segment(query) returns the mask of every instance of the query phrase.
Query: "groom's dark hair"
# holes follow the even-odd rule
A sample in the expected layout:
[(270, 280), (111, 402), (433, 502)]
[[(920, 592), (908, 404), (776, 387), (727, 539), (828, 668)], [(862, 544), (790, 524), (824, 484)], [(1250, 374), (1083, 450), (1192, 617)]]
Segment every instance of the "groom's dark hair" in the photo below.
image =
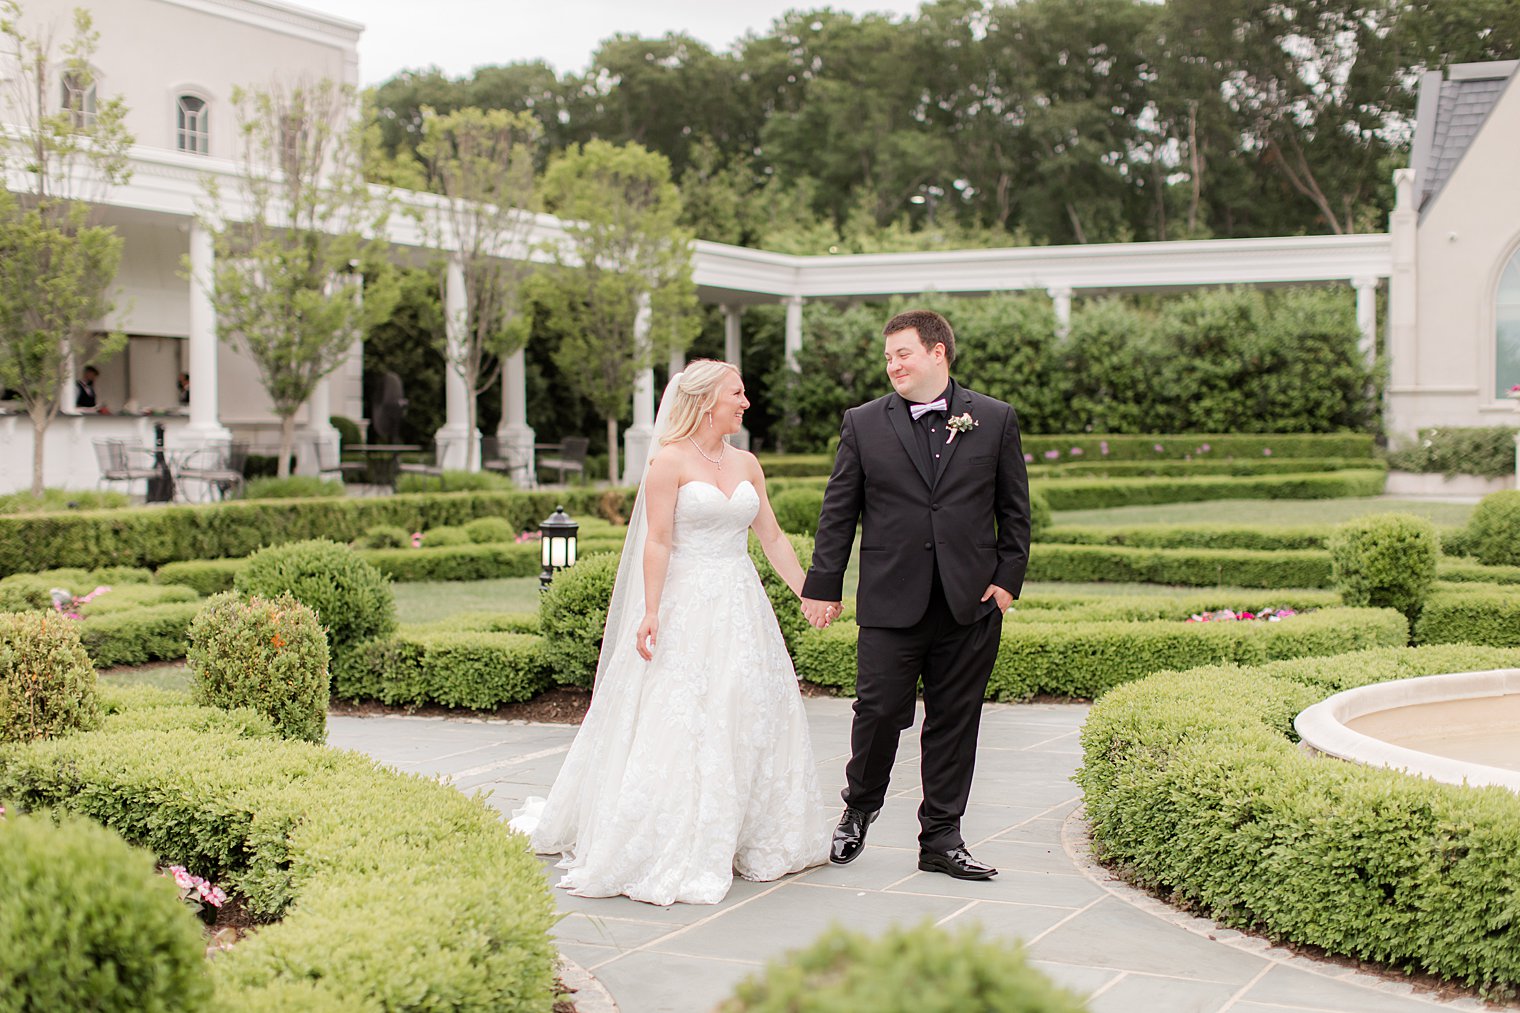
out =
[(931, 351), (936, 344), (944, 344), (947, 364), (953, 364), (956, 356), (955, 337), (948, 320), (936, 312), (925, 310), (911, 310), (897, 314), (887, 322), (882, 333), (884, 337), (909, 329), (916, 329), (925, 349)]

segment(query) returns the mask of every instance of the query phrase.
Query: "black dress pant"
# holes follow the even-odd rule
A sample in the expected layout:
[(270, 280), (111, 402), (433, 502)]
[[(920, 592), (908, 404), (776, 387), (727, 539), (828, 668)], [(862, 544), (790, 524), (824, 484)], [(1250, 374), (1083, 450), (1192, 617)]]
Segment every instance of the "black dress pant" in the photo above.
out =
[(925, 710), (921, 739), (921, 770), (924, 800), (919, 810), (921, 848), (941, 851), (965, 845), (959, 827), (968, 802), (974, 769), (981, 708), (1000, 640), (1002, 614), (996, 611), (969, 625), (961, 625), (952, 617), (937, 578), (924, 616), (909, 628), (862, 627), (859, 632), (857, 689), (844, 800), (846, 805), (871, 813), (882, 807), (902, 731), (913, 725), (918, 683), (922, 678)]

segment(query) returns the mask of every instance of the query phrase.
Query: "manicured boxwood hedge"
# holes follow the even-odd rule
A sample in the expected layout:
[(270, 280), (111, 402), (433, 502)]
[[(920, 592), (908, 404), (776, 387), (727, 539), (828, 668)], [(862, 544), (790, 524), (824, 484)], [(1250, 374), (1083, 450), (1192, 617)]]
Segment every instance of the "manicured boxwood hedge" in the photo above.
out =
[[(1363, 433), (1340, 433), (1336, 434), (1176, 434), (1156, 435), (1134, 434), (1022, 435), (1023, 450), (1042, 462), (1047, 451), (1058, 451), (1060, 461), (1080, 460), (1087, 464), (1095, 460), (1134, 461), (1237, 458), (1357, 458), (1371, 460), (1377, 455), (1372, 435)], [(1073, 447), (1082, 450), (1080, 454), (1071, 454)]]
[(130, 611), (121, 611), (87, 618), (79, 623), (80, 640), (97, 668), (181, 659), (186, 655), (189, 625), (201, 606), (198, 600), (150, 606)]
[(1520, 584), (1520, 566), (1488, 566), (1469, 559), (1457, 559), (1445, 558), (1438, 563), (1437, 575), (1440, 580), (1453, 582), (1507, 584)]
[(1376, 496), (1382, 494), (1386, 481), (1386, 471), (1366, 470), (1247, 477), (1046, 479), (1033, 481), (1032, 487), (1045, 495), (1053, 510), (1099, 509), (1126, 506), (1210, 501), (1224, 499), (1314, 499)]
[[(1164, 670), (1230, 662), (1249, 664), (1278, 659), (1346, 653), (1371, 647), (1404, 645), (1408, 639), (1407, 620), (1395, 610), (1330, 608), (1277, 622), (1228, 622), (1188, 623), (1174, 619), (1143, 622), (1072, 621), (1052, 622), (1014, 622), (1004, 625), (999, 653), (987, 690), (989, 700), (1021, 700), (1044, 694), (1092, 699), (1119, 685)], [(856, 626), (840, 622), (800, 638), (795, 659), (799, 678), (853, 693), (856, 670)]]
[(632, 503), (629, 490), (580, 490), (415, 494), (370, 498), (240, 501), (219, 504), (0, 516), (0, 575), (60, 566), (96, 567), (113, 563), (155, 567), (173, 561), (245, 556), (264, 545), (326, 537), (346, 544), (377, 525), (399, 525), (410, 531), (466, 523), (479, 517), (502, 517), (519, 530), (533, 529), (560, 504), (573, 515), (598, 516), (605, 500), (625, 514)]
[(1254, 668), (1226, 666), (1160, 674), (1116, 689), (1095, 704), (1082, 732), (1084, 763), (1078, 774), (1097, 855), (1136, 881), (1222, 922), (1358, 959), (1372, 960), (1482, 987), (1513, 991), (1520, 974), (1520, 801), (1505, 789), (1445, 785), (1392, 771), (1306, 755), (1296, 744), (1291, 721), (1301, 709), (1335, 692), (1358, 685), (1427, 674), (1520, 667), (1520, 650), (1438, 646), (1279, 662)]
[(1493, 647), (1520, 647), (1520, 588), (1478, 588), (1459, 590), (1438, 590), (1427, 597), (1414, 631), (1414, 642), (1422, 644), (1450, 644), (1461, 643)]
[(1031, 581), (1136, 582), (1201, 586), (1225, 585), (1264, 588), (1323, 588), (1331, 586), (1331, 559), (1325, 550), (1168, 549), (1099, 545), (1060, 545), (1039, 543), (1031, 547), (1027, 579)]
[(262, 927), (212, 963), (217, 1010), (356, 1009), (547, 1010), (553, 1003), (555, 952), (548, 933), (556, 918), (546, 879), (525, 845), (485, 803), (425, 778), (394, 773), (355, 753), (273, 739), (267, 721), (207, 708), (151, 705), (155, 696), (138, 694), (116, 701), (123, 709), (96, 732), (0, 751), (0, 800), (30, 811), (52, 809), (76, 813), (113, 828), (125, 838), (242, 894), (255, 916), (282, 920)]
[(1289, 473), (1307, 473), (1384, 468), (1384, 462), (1362, 458), (1272, 458), (1250, 458), (1136, 461), (1127, 461), (1074, 459), (1068, 463), (1049, 465), (1036, 462), (1027, 466), (1031, 479), (1091, 477), (1196, 477), (1219, 476), (1268, 476)]
[(1117, 526), (1066, 525), (1047, 528), (1040, 536), (1041, 543), (1111, 545), (1144, 548), (1237, 549), (1266, 551), (1324, 549), (1334, 526), (1246, 526), (1222, 524), (1168, 524)]
[(333, 664), (333, 696), (344, 699), (375, 700), (391, 705), (416, 706), (427, 704), (482, 709), (528, 700), (554, 685), (544, 638), (535, 634), (481, 630), (418, 629), (405, 627), (389, 637), (363, 642)]

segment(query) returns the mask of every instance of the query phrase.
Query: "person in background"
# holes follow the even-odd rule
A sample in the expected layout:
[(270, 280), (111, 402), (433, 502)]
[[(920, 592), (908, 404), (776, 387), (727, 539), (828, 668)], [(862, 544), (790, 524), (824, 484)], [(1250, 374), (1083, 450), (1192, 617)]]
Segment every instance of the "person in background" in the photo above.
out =
[(190, 378), (188, 373), (180, 372), (178, 375), (177, 384), (179, 405), (188, 405), (190, 401)]
[(99, 408), (95, 386), (99, 373), (96, 367), (92, 365), (86, 365), (83, 370), (81, 378), (76, 382), (76, 408), (95, 410)]

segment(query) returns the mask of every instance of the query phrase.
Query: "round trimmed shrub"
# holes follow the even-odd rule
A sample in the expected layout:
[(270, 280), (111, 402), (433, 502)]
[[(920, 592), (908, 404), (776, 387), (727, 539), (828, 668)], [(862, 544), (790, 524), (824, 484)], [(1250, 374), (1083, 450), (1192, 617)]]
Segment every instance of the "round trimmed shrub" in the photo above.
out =
[(1401, 611), (1412, 621), (1417, 619), (1424, 600), (1434, 584), (1439, 553), (1439, 539), (1433, 524), (1427, 519), (1411, 515), (1388, 513), (1359, 518), (1338, 527), (1329, 539), (1333, 581), (1345, 604), (1352, 606), (1390, 607)]
[(71, 818), (56, 826), (41, 817), (0, 817), (0, 979), (7, 986), (0, 996), (0, 1010), (173, 1011), (207, 1009), (212, 993), (200, 923), (178, 896), (173, 882), (155, 873), (153, 857), (99, 825)]
[(517, 533), (512, 524), (502, 517), (480, 517), (464, 525), (463, 529), (470, 541), (479, 544), (508, 543), (515, 541)]
[(472, 540), (469, 534), (461, 527), (448, 525), (426, 529), (423, 533), (422, 545), (426, 548), (436, 548), (471, 544)]
[(389, 581), (375, 568), (344, 545), (323, 539), (267, 547), (249, 556), (247, 565), (234, 576), (234, 587), (242, 593), (272, 599), (286, 592), (315, 612), (328, 631), (328, 643), (335, 654), (363, 640), (391, 633), (397, 627), (394, 598)]
[(214, 595), (191, 620), (187, 657), (191, 675), (191, 691), (194, 702), (224, 709), (247, 708), (271, 719), (281, 737), (319, 743), (325, 742), (325, 720), (329, 696), (329, 649), (325, 634), (314, 612), (287, 593), (269, 601), (255, 596), (245, 602), (236, 591)]
[(600, 553), (581, 558), (573, 567), (559, 571), (540, 599), (540, 628), (545, 641), (544, 655), (548, 667), (557, 684), (589, 688), (593, 685), (610, 600), (619, 562), (618, 554)]
[(952, 934), (927, 923), (917, 928), (893, 928), (878, 938), (834, 928), (810, 946), (769, 965), (764, 971), (740, 984), (733, 997), (719, 1007), (720, 1013), (830, 1013), (841, 1010), (869, 1010), (873, 1013), (917, 1013), (924, 1010), (954, 1010), (962, 1013), (1083, 1013), (1083, 1001), (1053, 984), (1043, 973), (1029, 966), (1019, 948), (986, 941), (974, 927)]
[(1520, 565), (1520, 490), (1507, 490), (1486, 495), (1476, 507), (1469, 521), (1465, 543), (1473, 555), (1481, 562), (1488, 565)]
[(0, 742), (33, 741), (97, 727), (101, 719), (95, 670), (80, 641), (76, 621), (49, 611), (25, 613), (0, 613)]
[(811, 537), (816, 534), (823, 499), (822, 489), (792, 488), (777, 493), (769, 498), (772, 509), (782, 530), (790, 534), (802, 534)]
[(411, 535), (401, 526), (382, 526), (369, 527), (366, 532), (352, 543), (355, 549), (376, 549), (405, 548), (411, 545)]

